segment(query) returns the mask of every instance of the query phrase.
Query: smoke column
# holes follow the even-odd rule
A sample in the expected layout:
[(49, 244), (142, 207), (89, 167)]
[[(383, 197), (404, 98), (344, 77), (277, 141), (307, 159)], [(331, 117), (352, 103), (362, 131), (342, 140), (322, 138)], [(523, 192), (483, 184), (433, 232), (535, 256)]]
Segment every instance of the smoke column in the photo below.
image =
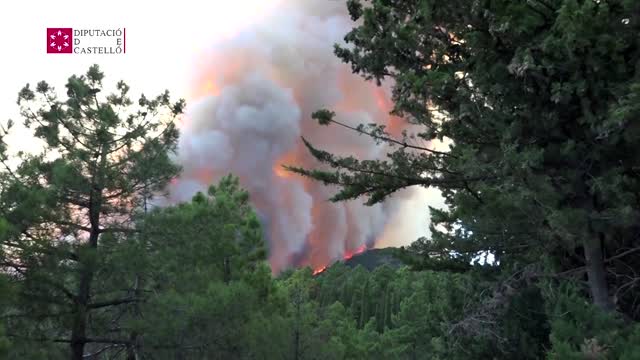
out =
[(388, 88), (380, 88), (356, 75), (333, 54), (333, 44), (343, 42), (343, 37), (353, 26), (342, 1), (316, 0), (285, 0), (261, 21), (233, 37), (213, 46), (199, 61), (187, 116), (181, 126), (178, 160), (184, 168), (184, 174), (171, 186), (172, 201), (184, 201), (228, 173), (239, 176), (243, 187), (247, 189), (264, 224), (270, 250), (270, 260), (274, 274), (290, 266), (308, 265), (319, 270), (335, 259), (349, 256), (380, 243), (386, 246), (409, 243), (427, 232), (428, 216), (426, 202), (439, 197), (422, 189), (407, 189), (384, 204), (368, 207), (357, 201), (336, 204), (326, 200), (337, 190), (283, 171), (281, 164), (318, 166), (299, 139), (303, 135), (317, 146), (338, 154), (373, 159), (382, 157), (389, 150), (368, 138), (340, 128), (319, 126), (310, 116), (313, 111), (324, 107), (336, 111), (338, 120), (352, 125), (374, 122), (387, 125), (389, 132), (397, 134), (407, 125), (404, 121), (388, 115), (391, 108)]

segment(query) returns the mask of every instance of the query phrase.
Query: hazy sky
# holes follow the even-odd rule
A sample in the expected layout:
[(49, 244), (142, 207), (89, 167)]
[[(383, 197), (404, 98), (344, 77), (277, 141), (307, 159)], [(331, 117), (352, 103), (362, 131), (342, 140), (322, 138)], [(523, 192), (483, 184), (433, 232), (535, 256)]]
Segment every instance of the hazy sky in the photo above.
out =
[[(19, 122), (16, 103), (18, 91), (28, 82), (34, 84), (43, 79), (62, 90), (67, 78), (72, 74), (85, 72), (91, 64), (98, 63), (107, 76), (106, 84), (113, 84), (119, 80), (126, 80), (132, 88), (132, 95), (136, 96), (142, 91), (151, 96), (167, 88), (176, 97), (189, 98), (188, 91), (194, 68), (193, 64), (201, 52), (226, 36), (231, 35), (249, 23), (257, 21), (276, 5), (279, 0), (219, 0), (197, 1), (192, 0), (143, 2), (131, 0), (93, 1), (68, 0), (28, 1), (0, 1), (0, 31), (2, 35), (2, 57), (0, 69), (0, 121), (5, 122), (9, 117)], [(126, 28), (127, 53), (122, 55), (47, 54), (45, 47), (46, 27), (65, 27), (89, 29), (109, 29)], [(10, 139), (10, 149), (15, 150), (18, 144), (26, 143), (25, 134), (21, 132), (14, 139)]]

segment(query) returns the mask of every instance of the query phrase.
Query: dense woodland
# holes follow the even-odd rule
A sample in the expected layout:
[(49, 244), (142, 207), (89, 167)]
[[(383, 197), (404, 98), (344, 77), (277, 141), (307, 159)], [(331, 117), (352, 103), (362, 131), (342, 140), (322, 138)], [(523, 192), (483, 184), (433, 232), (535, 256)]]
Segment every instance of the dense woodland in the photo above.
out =
[[(346, 5), (357, 25), (345, 38), (348, 47), (335, 46), (335, 54), (366, 80), (393, 83), (394, 112), (413, 126), (401, 137), (394, 137), (375, 123), (352, 127), (337, 120), (331, 109), (319, 109), (313, 116), (321, 126), (330, 126), (394, 146), (386, 159), (360, 159), (337, 156), (324, 144), (305, 143), (320, 165), (316, 168), (286, 167), (291, 171), (338, 188), (333, 201), (363, 201), (374, 205), (408, 186), (438, 187), (449, 205), (447, 210), (431, 209), (431, 235), (393, 253), (404, 265), (382, 265), (369, 270), (337, 263), (315, 277), (310, 269), (291, 269), (274, 277), (268, 265), (268, 245), (248, 194), (231, 173), (185, 204), (153, 206), (181, 169), (171, 161), (179, 134), (174, 124), (186, 103), (171, 100), (168, 92), (155, 97), (131, 98), (128, 85), (119, 81), (113, 94), (103, 92), (104, 75), (96, 65), (85, 74), (68, 78), (65, 97), (44, 81), (20, 91), (18, 100), (22, 121), (45, 145), (42, 154), (13, 153), (2, 140), (0, 148), (0, 317), (0, 357), (14, 359), (640, 359), (640, 25), (640, 3), (636, 0), (373, 0), (349, 0)], [(451, 141), (449, 152), (418, 146), (416, 139)], [(2, 124), (2, 137), (12, 133), (12, 120)]]

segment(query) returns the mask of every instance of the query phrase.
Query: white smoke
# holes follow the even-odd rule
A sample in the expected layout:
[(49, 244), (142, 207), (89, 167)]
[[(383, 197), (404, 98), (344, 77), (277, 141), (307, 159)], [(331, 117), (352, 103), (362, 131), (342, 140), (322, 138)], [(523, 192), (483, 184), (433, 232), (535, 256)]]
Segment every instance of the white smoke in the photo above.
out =
[[(333, 203), (326, 201), (336, 190), (277, 170), (282, 163), (310, 166), (317, 165), (300, 142), (300, 135), (304, 136), (319, 146), (339, 154), (349, 154), (364, 158), (380, 158), (388, 149), (375, 145), (370, 139), (336, 127), (320, 127), (310, 118), (311, 112), (321, 108), (335, 109), (341, 121), (354, 125), (374, 122), (390, 125), (389, 108), (381, 108), (380, 97), (388, 97), (385, 93), (356, 75), (333, 54), (333, 48), (354, 25), (347, 15), (345, 4), (339, 1), (316, 0), (284, 1), (274, 13), (230, 40), (215, 46), (205, 56), (205, 68), (197, 70), (201, 75), (194, 86), (203, 88), (211, 94), (191, 103), (179, 145), (179, 160), (184, 169), (184, 175), (171, 189), (173, 200), (185, 200), (221, 176), (232, 173), (240, 177), (242, 185), (250, 192), (252, 200), (266, 224), (270, 246), (270, 259), (275, 273), (291, 265), (308, 264), (317, 268), (364, 244), (370, 245), (384, 233), (385, 243), (393, 244), (393, 229), (385, 228), (388, 223), (403, 229), (408, 222), (416, 223), (404, 206), (395, 203), (411, 200), (411, 196), (390, 200), (389, 204), (366, 207), (361, 202)], [(395, 243), (409, 243), (422, 234), (407, 235)], [(424, 215), (426, 204), (420, 203), (417, 213)], [(395, 216), (399, 207), (403, 218)]]

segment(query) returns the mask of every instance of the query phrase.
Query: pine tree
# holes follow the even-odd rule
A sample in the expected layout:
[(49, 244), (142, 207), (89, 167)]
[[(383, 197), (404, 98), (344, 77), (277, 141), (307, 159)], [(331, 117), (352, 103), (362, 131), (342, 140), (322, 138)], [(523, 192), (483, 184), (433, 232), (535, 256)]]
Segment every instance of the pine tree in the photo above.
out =
[[(9, 335), (23, 341), (66, 343), (70, 346), (71, 359), (81, 359), (89, 352), (99, 352), (111, 346), (125, 346), (130, 342), (117, 325), (118, 314), (124, 307), (142, 300), (129, 294), (133, 284), (121, 283), (114, 287), (109, 278), (117, 271), (117, 264), (109, 263), (112, 248), (137, 231), (131, 220), (140, 208), (144, 193), (159, 193), (170, 180), (178, 174), (179, 168), (170, 161), (170, 154), (175, 151), (178, 132), (172, 121), (183, 112), (184, 102), (171, 103), (168, 91), (154, 98), (141, 96), (135, 105), (128, 95), (129, 86), (121, 81), (116, 84), (116, 92), (109, 95), (102, 94), (104, 75), (96, 64), (83, 76), (71, 76), (66, 85), (66, 99), (60, 99), (53, 87), (42, 80), (33, 90), (28, 84), (20, 91), (18, 101), (24, 123), (45, 146), (40, 154), (19, 154), (19, 165), (12, 168), (4, 141), (0, 150), (0, 159), (5, 166), (0, 203), (0, 211), (10, 226), (11, 235), (5, 237), (2, 244), (5, 251), (4, 270), (18, 277), (21, 283), (18, 304), (21, 315), (33, 319), (32, 324), (14, 323)], [(11, 121), (4, 130), (6, 135), (12, 126)]]
[[(153, 209), (138, 220), (139, 236), (134, 239), (132, 246), (142, 250), (129, 251), (139, 255), (143, 270), (137, 278), (145, 280), (141, 292), (150, 294), (137, 314), (126, 317), (127, 324), (142, 340), (135, 352), (140, 357), (161, 358), (170, 354), (186, 358), (201, 357), (214, 358), (218, 357), (237, 358), (249, 351), (241, 339), (251, 316), (262, 316), (260, 307), (269, 305), (269, 297), (273, 291), (271, 273), (266, 262), (266, 250), (260, 223), (249, 201), (248, 192), (239, 187), (239, 178), (225, 175), (217, 184), (211, 185), (206, 193), (197, 193), (190, 202)], [(218, 339), (214, 344), (212, 338)]]
[[(439, 187), (450, 208), (446, 211), (433, 210), (433, 239), (417, 243), (413, 249), (424, 255), (427, 267), (468, 271), (472, 260), (490, 252), (502, 267), (522, 269), (544, 257), (559, 274), (571, 270), (586, 272), (592, 300), (601, 310), (610, 311), (618, 307), (627, 314), (638, 317), (638, 308), (629, 292), (621, 299), (618, 289), (636, 285), (620, 282), (621, 276), (636, 277), (619, 262), (638, 264), (640, 205), (639, 140), (636, 119), (639, 113), (640, 82), (637, 63), (640, 55), (638, 40), (640, 2), (625, 0), (603, 1), (470, 1), (458, 0), (348, 1), (351, 17), (362, 22), (344, 38), (350, 47), (336, 46), (336, 54), (367, 80), (393, 80), (394, 114), (403, 117), (420, 130), (395, 138), (378, 125), (347, 126), (331, 110), (320, 110), (312, 115), (323, 125), (342, 126), (394, 147), (386, 160), (368, 160), (336, 156), (305, 141), (312, 155), (334, 169), (320, 170), (291, 167), (293, 171), (342, 188), (333, 199), (337, 201), (366, 197), (369, 204), (377, 203), (396, 191), (409, 186)], [(450, 151), (437, 151), (426, 145), (433, 140), (451, 140)]]
[(360, 307), (359, 324), (358, 328), (363, 328), (365, 324), (369, 321), (370, 317), (369, 316), (369, 278), (367, 278), (362, 286), (361, 296), (360, 303)]

